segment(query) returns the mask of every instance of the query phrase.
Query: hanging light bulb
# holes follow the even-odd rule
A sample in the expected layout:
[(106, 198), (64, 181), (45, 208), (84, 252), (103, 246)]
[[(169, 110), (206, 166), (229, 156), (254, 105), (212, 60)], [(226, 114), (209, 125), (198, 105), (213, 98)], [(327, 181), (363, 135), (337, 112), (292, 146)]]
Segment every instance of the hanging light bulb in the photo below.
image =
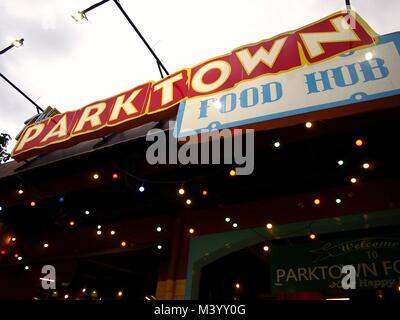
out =
[(311, 123), (313, 122), (306, 122), (305, 126), (307, 127), (305, 128), (311, 128), (313, 124)]
[(191, 205), (192, 202), (191, 199), (187, 199), (186, 202), (187, 205)]
[(189, 231), (190, 234), (192, 234), (196, 231), (192, 228), (190, 228)]
[(314, 203), (315, 205), (319, 205), (321, 203), (320, 198), (319, 200), (318, 198), (314, 200)]
[(141, 192), (144, 192), (145, 190), (144, 186), (142, 184), (139, 188), (140, 193)]
[(270, 223), (267, 223), (266, 227), (269, 231), (270, 230), (273, 228), (273, 225)]
[(182, 186), (178, 191), (179, 196), (180, 195), (184, 195), (185, 193), (185, 191)]

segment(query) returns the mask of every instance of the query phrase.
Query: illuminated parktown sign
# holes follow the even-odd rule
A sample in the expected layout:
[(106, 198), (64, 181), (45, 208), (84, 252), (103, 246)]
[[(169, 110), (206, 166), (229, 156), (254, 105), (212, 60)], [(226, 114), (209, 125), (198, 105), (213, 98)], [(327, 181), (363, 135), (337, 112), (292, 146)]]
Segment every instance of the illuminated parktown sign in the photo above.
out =
[[(296, 108), (296, 94), (292, 93), (291, 98), (287, 101), (283, 100), (284, 90), (290, 89), (294, 92), (299, 89), (298, 85), (304, 85), (304, 81), (294, 76), (295, 81), (292, 85), (285, 74), (308, 68), (310, 76), (307, 80), (310, 90), (318, 91), (320, 83), (327, 89), (331, 85), (328, 72), (317, 74), (315, 68), (319, 65), (324, 65), (343, 53), (373, 46), (377, 43), (378, 37), (361, 18), (354, 13), (345, 11), (333, 14), (319, 21), (294, 31), (281, 34), (271, 39), (238, 48), (226, 55), (214, 58), (191, 68), (179, 71), (157, 82), (149, 82), (107, 99), (95, 102), (78, 110), (58, 114), (42, 122), (29, 125), (24, 129), (12, 153), (13, 158), (19, 161), (43, 153), (62, 148), (87, 140), (103, 136), (111, 132), (120, 131), (154, 120), (159, 120), (176, 115), (179, 103), (181, 103), (177, 121), (176, 136), (183, 136), (192, 134), (208, 128), (214, 129), (225, 128), (264, 120), (265, 105), (271, 105), (275, 102), (282, 102), (285, 109), (290, 101), (290, 108)], [(350, 66), (348, 71), (352, 81), (361, 66), (365, 79), (361, 80), (383, 77), (385, 70), (382, 60), (376, 60), (373, 65)], [(256, 106), (262, 106), (264, 110), (254, 112)], [(338, 70), (336, 80), (342, 81)], [(285, 111), (276, 113), (285, 116)], [(345, 86), (348, 76), (343, 79)], [(283, 106), (277, 104), (278, 109)]]

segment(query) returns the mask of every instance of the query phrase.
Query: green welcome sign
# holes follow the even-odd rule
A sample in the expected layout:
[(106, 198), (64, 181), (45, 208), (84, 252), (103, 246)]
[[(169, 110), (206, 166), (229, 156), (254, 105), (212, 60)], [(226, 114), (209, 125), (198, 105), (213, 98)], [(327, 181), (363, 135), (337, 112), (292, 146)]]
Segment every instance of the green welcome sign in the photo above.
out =
[(372, 288), (379, 289), (392, 288), (400, 283), (400, 236), (374, 237), (327, 241), (323, 242), (319, 241), (296, 245), (276, 245), (271, 252), (271, 278), (272, 292), (337, 292), (343, 290), (341, 284), (344, 274), (340, 273), (343, 265), (354, 265), (357, 274), (356, 283), (357, 289), (365, 289)]

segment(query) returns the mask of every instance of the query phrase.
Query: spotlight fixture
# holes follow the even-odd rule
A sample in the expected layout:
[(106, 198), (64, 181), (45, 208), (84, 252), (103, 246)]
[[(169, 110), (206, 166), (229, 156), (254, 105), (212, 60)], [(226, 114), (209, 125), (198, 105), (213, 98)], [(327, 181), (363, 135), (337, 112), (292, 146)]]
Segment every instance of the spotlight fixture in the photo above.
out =
[(22, 39), (17, 39), (12, 42), (12, 45), (17, 48), (21, 47), (23, 45), (24, 41), (24, 39), (20, 38)]
[(82, 21), (80, 20), (86, 19), (87, 21), (87, 18), (84, 12), (79, 11), (75, 13), (70, 16), (77, 22)]

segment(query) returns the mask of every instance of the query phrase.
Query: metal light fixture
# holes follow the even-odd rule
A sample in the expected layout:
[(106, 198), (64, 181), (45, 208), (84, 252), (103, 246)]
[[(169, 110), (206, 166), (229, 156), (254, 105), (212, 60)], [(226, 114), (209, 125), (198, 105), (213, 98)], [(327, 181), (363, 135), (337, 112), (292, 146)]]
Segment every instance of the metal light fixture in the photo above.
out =
[[(169, 73), (166, 68), (156, 54), (138, 29), (125, 11), (119, 2), (119, 0), (113, 0), (114, 3), (137, 34), (150, 52), (155, 59), (162, 79), (164, 77), (164, 73), (169, 76)], [(105, 3), (109, 2), (111, 0), (103, 0), (83, 10), (73, 14), (72, 17), (74, 20), (78, 22), (84, 19), (88, 20), (86, 16), (86, 13), (100, 6)]]
[(79, 11), (75, 13), (70, 16), (77, 22), (82, 21), (80, 20), (86, 19), (87, 21), (87, 18), (84, 12), (80, 11)]
[(17, 48), (21, 47), (23, 44), (24, 40), (22, 37), (21, 39), (17, 39), (12, 42), (12, 45)]

